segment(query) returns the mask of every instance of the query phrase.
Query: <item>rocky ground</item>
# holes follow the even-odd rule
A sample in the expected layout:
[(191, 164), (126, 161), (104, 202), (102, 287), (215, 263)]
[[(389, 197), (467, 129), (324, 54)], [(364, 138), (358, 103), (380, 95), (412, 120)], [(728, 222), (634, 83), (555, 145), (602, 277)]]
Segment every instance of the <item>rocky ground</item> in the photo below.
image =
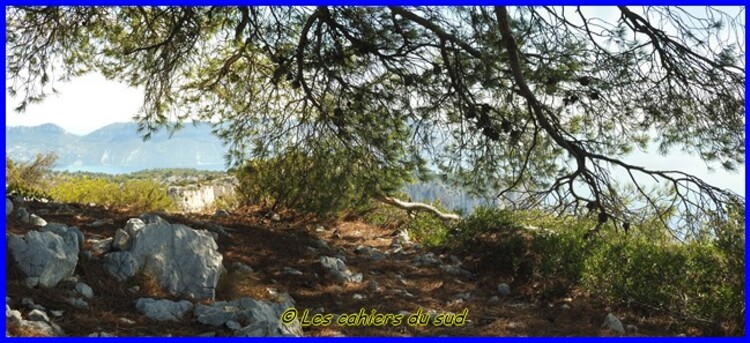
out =
[[(96, 206), (31, 202), (14, 202), (10, 213), (6, 203), (8, 244), (6, 315), (9, 335), (18, 336), (200, 336), (302, 335), (307, 336), (661, 336), (696, 335), (700, 332), (679, 332), (667, 316), (645, 317), (620, 309), (607, 307), (583, 294), (568, 295), (551, 301), (538, 302), (531, 292), (533, 285), (518, 284), (486, 267), (478, 270), (471, 256), (453, 256), (441, 251), (429, 251), (390, 230), (367, 225), (355, 220), (327, 226), (284, 213), (270, 215), (253, 208), (229, 213), (222, 212), (212, 215), (186, 215), (174, 214), (146, 215)], [(343, 315), (350, 319), (364, 309), (365, 313), (404, 315), (402, 325), (336, 325)], [(289, 307), (330, 318), (331, 325), (300, 325), (299, 321), (288, 327), (279, 323), (279, 316)], [(465, 319), (459, 326), (408, 325), (406, 316), (421, 310), (429, 321), (450, 318)], [(50, 257), (32, 249), (51, 250)]]

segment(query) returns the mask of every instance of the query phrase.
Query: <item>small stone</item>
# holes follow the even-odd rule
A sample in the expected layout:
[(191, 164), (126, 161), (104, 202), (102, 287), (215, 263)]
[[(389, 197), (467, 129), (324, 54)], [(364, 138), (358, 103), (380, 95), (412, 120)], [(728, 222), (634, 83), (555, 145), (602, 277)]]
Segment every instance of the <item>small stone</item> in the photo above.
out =
[(353, 299), (356, 300), (363, 300), (364, 298), (365, 297), (361, 294), (356, 293), (353, 295)]
[(8, 198), (6, 196), (6, 217), (10, 215), (13, 211), (13, 205), (12, 201)]
[(198, 335), (196, 336), (198, 337), (215, 337), (216, 335), (216, 333), (212, 331), (208, 332), (202, 333)]
[(113, 242), (114, 238), (110, 237), (109, 238), (99, 239), (94, 239), (90, 238), (87, 240), (92, 251), (98, 254), (104, 254), (109, 252), (112, 250)]
[(30, 222), (30, 215), (26, 209), (22, 207), (21, 207), (16, 210), (16, 216), (21, 222), (28, 223)]
[(466, 292), (464, 293), (459, 293), (454, 296), (458, 299), (466, 300), (467, 301), (471, 299), (471, 293)]
[(71, 283), (74, 284), (79, 282), (79, 280), (78, 276), (74, 275), (72, 275), (63, 279), (63, 282), (67, 283)]
[(372, 292), (376, 292), (379, 290), (379, 286), (378, 282), (374, 280), (370, 280), (367, 284), (368, 290)]
[(563, 304), (559, 307), (564, 310), (568, 310), (571, 309), (570, 305), (566, 304)]
[(69, 298), (65, 300), (70, 304), (80, 309), (84, 309), (88, 308), (88, 303), (82, 299), (80, 298)]
[(275, 213), (271, 216), (271, 220), (275, 222), (279, 222), (281, 219), (280, 215), (276, 213)]
[(364, 254), (368, 252), (369, 252), (369, 247), (367, 247), (363, 245), (357, 245), (359, 246), (355, 247), (354, 252), (356, 254)]
[(233, 269), (234, 269), (239, 272), (246, 273), (253, 273), (254, 271), (251, 267), (241, 262), (234, 262), (232, 265)]
[(325, 227), (321, 225), (317, 225), (315, 228), (315, 231), (318, 232), (325, 232), (326, 230), (326, 228)]
[(228, 217), (231, 215), (226, 210), (222, 209), (217, 209), (214, 214), (215, 217)]
[(139, 292), (140, 288), (138, 285), (136, 285), (131, 287), (127, 290), (132, 294), (136, 294), (135, 293)]
[(348, 281), (354, 283), (361, 283), (363, 280), (363, 275), (362, 273), (358, 273), (353, 275), (348, 278)]
[(511, 294), (510, 286), (504, 283), (502, 283), (498, 285), (498, 293), (499, 291), (500, 295), (507, 296)]
[(242, 327), (238, 322), (231, 320), (230, 320), (225, 323), (226, 327), (234, 331), (241, 329)]
[(42, 227), (46, 226), (47, 225), (47, 221), (40, 217), (34, 214), (31, 214), (29, 218), (29, 223), (35, 226)]
[(129, 250), (132, 244), (133, 239), (126, 231), (122, 229), (118, 229), (115, 233), (114, 238), (112, 242), (112, 247), (116, 249), (121, 251), (125, 251)]
[(493, 296), (489, 298), (489, 301), (493, 303), (499, 302), (499, 297), (497, 295), (493, 295)]
[(622, 322), (615, 315), (611, 313), (609, 313), (606, 317), (604, 322), (601, 327), (607, 329), (620, 333), (625, 333)]
[(132, 325), (136, 323), (135, 321), (124, 317), (121, 317), (119, 318), (120, 322), (121, 322), (125, 324)]
[[(124, 230), (131, 238), (135, 238), (140, 231), (145, 227), (146, 223), (139, 218), (130, 218), (126, 223)], [(157, 216), (154, 217), (151, 217), (151, 219), (158, 223), (167, 222)]]
[(627, 331), (633, 333), (638, 333), (638, 327), (632, 324), (628, 324), (630, 325), (627, 325)]
[(329, 250), (331, 249), (327, 242), (321, 239), (317, 239), (319, 240), (313, 240), (311, 243), (312, 246), (318, 249)]
[(370, 258), (374, 261), (379, 261), (385, 259), (386, 255), (376, 250), (372, 250), (370, 256)]
[(49, 322), (49, 319), (46, 313), (40, 310), (36, 309), (35, 309), (30, 312), (27, 316), (31, 321), (38, 321)]
[(94, 228), (103, 226), (108, 223), (106, 220), (96, 220), (90, 224), (89, 225), (90, 227), (94, 227)]
[(53, 317), (57, 318), (61, 318), (64, 314), (64, 311), (62, 310), (51, 310), (50, 313)]
[(284, 267), (283, 272), (284, 274), (289, 275), (298, 276), (302, 276), (303, 274), (304, 273), (296, 269), (288, 267)]
[(90, 286), (84, 283), (78, 283), (76, 284), (75, 289), (78, 293), (86, 298), (90, 299), (94, 297), (94, 293)]

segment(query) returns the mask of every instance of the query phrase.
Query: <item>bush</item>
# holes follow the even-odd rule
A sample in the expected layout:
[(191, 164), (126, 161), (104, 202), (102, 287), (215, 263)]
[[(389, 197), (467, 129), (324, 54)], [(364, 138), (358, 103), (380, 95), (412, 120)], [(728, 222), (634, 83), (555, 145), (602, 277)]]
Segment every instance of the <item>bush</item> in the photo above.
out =
[(47, 154), (37, 154), (33, 160), (29, 162), (15, 162), (10, 157), (6, 157), (6, 172), (7, 194), (13, 194), (30, 198), (46, 198), (48, 197), (44, 191), (48, 184), (50, 173), (58, 157), (52, 152)]
[[(655, 234), (638, 234), (642, 232), (653, 233), (664, 229), (657, 227), (633, 227), (629, 235), (615, 232), (611, 226), (605, 224), (599, 237), (587, 240), (583, 236), (594, 223), (586, 218), (559, 218), (537, 211), (510, 211), (482, 208), (478, 209), (459, 224), (456, 247), (479, 258), (479, 268), (534, 286), (536, 293), (544, 298), (559, 298), (577, 287), (599, 296), (608, 303), (651, 312), (669, 313), (695, 324), (701, 324), (711, 334), (740, 334), (744, 328), (744, 208), (736, 205), (725, 218), (714, 218), (706, 223), (717, 235), (708, 240), (679, 243), (666, 239), (654, 239)], [(530, 224), (543, 230), (528, 230)]]
[(310, 152), (294, 150), (270, 159), (248, 161), (235, 172), (239, 183), (238, 191), (245, 204), (263, 204), (269, 206), (272, 211), (280, 207), (292, 209), (308, 214), (315, 214), (322, 218), (329, 218), (340, 214), (345, 211), (359, 212), (368, 206), (370, 200), (381, 194), (385, 194), (398, 188), (408, 177), (406, 172), (398, 168), (380, 168), (376, 162), (364, 158), (356, 159), (349, 155), (345, 148), (335, 146)]
[(103, 205), (130, 209), (136, 211), (162, 211), (172, 209), (174, 204), (167, 194), (166, 188), (155, 181), (149, 180), (129, 180), (118, 183), (107, 179), (82, 177), (74, 177), (58, 181), (50, 190), (49, 194), (55, 199), (62, 202), (79, 203), (95, 203)]

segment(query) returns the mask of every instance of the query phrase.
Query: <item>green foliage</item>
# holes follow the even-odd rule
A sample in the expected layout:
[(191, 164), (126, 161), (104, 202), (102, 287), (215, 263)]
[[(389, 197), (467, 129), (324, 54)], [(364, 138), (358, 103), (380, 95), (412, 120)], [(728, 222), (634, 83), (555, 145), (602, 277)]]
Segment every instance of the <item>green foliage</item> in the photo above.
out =
[[(429, 213), (417, 211), (410, 212), (376, 201), (372, 201), (362, 213), (362, 218), (365, 223), (387, 229), (399, 229), (407, 231), (412, 239), (428, 247), (438, 247), (447, 245), (450, 242), (453, 226), (441, 220), (437, 217)], [(442, 212), (450, 212), (441, 206), (440, 202), (437, 201), (430, 204)], [(394, 198), (403, 199), (409, 199), (408, 195), (401, 193), (393, 194)]]
[(654, 312), (671, 313), (694, 324), (705, 324), (709, 331), (723, 326), (722, 331), (710, 331), (716, 334), (733, 334), (744, 328), (744, 210), (736, 205), (728, 217), (712, 219), (704, 231), (716, 231), (716, 237), (679, 243), (659, 234), (637, 234), (643, 232), (649, 233), (666, 229), (657, 223), (650, 223), (651, 227), (633, 227), (627, 235), (605, 226), (600, 234), (587, 240), (583, 237), (594, 224), (591, 220), (572, 217), (559, 218), (539, 211), (511, 211), (481, 208), (458, 224), (459, 248), (481, 258), (480, 266), (530, 284), (538, 285), (537, 291), (544, 298), (559, 298), (577, 287), (602, 297), (607, 303)]
[(110, 180), (99, 178), (73, 177), (56, 182), (48, 192), (55, 199), (62, 202), (79, 203), (94, 203), (102, 205), (131, 209), (137, 211), (161, 211), (173, 208), (172, 200), (168, 196), (165, 187), (152, 180), (129, 180), (119, 183)]
[(15, 162), (10, 157), (6, 157), (6, 171), (7, 193), (21, 196), (27, 198), (49, 198), (44, 191), (49, 180), (50, 173), (58, 157), (52, 152), (47, 154), (37, 154), (33, 160), (29, 162)]
[(715, 245), (698, 242), (692, 242), (684, 244), (662, 244), (652, 241), (632, 239), (620, 239), (593, 251), (586, 260), (582, 282), (585, 288), (602, 296), (611, 303), (634, 305), (638, 308), (654, 311), (664, 311), (675, 314), (681, 318), (718, 323), (730, 323), (735, 330), (743, 326), (744, 294), (744, 269), (734, 269), (727, 262), (727, 258)]
[(238, 170), (236, 175), (240, 184), (238, 191), (244, 202), (250, 204), (264, 203), (275, 209), (281, 207), (292, 209), (305, 213), (311, 213), (325, 218), (338, 215), (345, 211), (359, 211), (365, 208), (371, 199), (381, 194), (391, 192), (399, 188), (404, 181), (408, 179), (408, 174), (400, 168), (380, 168), (369, 159), (354, 160), (347, 156), (348, 151), (339, 145), (334, 145), (326, 149), (318, 149), (308, 153), (296, 149), (267, 160), (257, 160), (246, 162), (244, 166)]

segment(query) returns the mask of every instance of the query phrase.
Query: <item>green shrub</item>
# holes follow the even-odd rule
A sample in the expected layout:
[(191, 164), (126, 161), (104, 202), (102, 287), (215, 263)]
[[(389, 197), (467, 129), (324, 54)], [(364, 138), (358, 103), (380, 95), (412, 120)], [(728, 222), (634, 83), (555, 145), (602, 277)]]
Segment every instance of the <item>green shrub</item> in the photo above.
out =
[(107, 179), (82, 177), (73, 177), (58, 181), (49, 191), (50, 196), (59, 201), (73, 203), (92, 203), (130, 209), (136, 211), (160, 211), (172, 209), (173, 205), (171, 198), (169, 198), (165, 187), (152, 180), (129, 180), (118, 183)]
[(44, 191), (48, 185), (50, 173), (58, 157), (52, 152), (47, 154), (37, 154), (33, 160), (29, 162), (15, 162), (10, 157), (6, 157), (6, 172), (7, 194), (13, 194), (29, 198), (49, 198)]
[(744, 327), (744, 270), (731, 266), (728, 259), (717, 246), (703, 242), (694, 241), (683, 244), (654, 242), (649, 240), (632, 238), (619, 240), (600, 246), (584, 263), (583, 286), (588, 290), (602, 296), (609, 302), (614, 304), (629, 305), (652, 312), (665, 312), (675, 314), (679, 318), (690, 320), (700, 324), (713, 323), (708, 327), (713, 328), (721, 324), (730, 325), (724, 334)]
[(381, 168), (376, 162), (363, 157), (359, 159), (349, 156), (346, 148), (335, 146), (308, 152), (294, 150), (269, 159), (248, 161), (235, 172), (239, 183), (238, 191), (244, 203), (268, 205), (272, 210), (282, 207), (317, 215), (322, 218), (329, 218), (340, 214), (345, 211), (359, 212), (367, 207), (371, 199), (399, 188), (409, 174), (399, 168)]

